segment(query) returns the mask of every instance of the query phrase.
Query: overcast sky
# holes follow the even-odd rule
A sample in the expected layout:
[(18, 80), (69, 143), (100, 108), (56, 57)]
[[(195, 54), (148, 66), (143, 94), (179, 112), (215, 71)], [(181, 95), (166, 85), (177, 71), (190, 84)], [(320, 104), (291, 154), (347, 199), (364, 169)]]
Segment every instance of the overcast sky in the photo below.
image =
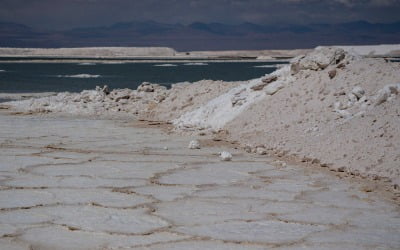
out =
[(151, 20), (168, 23), (180, 23), (187, 24), (195, 21), (208, 22), (237, 23), (250, 22), (261, 24), (272, 24), (280, 22), (291, 23), (332, 23), (362, 20), (373, 22), (392, 22), (400, 20), (400, 0), (329, 0), (325, 1), (319, 0), (0, 0), (0, 21), (16, 22), (43, 29), (66, 29), (76, 27), (85, 27), (110, 25), (117, 22), (142, 21)]

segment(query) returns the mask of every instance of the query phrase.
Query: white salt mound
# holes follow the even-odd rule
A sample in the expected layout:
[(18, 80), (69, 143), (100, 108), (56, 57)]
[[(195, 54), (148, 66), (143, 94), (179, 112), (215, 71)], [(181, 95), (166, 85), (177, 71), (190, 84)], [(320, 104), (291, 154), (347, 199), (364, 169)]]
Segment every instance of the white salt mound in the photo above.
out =
[[(340, 49), (320, 47), (309, 54), (292, 60), (291, 65), (291, 76), (274, 95), (264, 97), (253, 103), (221, 128), (228, 131), (231, 140), (239, 141), (243, 145), (263, 145), (279, 156), (288, 155), (295, 156), (303, 161), (318, 162), (322, 165), (336, 171), (342, 171), (375, 179), (384, 179), (389, 180), (395, 185), (400, 185), (400, 169), (399, 165), (400, 131), (398, 114), (400, 114), (400, 83), (400, 64), (386, 61), (382, 59), (364, 58), (347, 52)], [(260, 91), (265, 91), (268, 86), (273, 86), (274, 82), (266, 86)], [(336, 70), (336, 76), (330, 73)]]
[(263, 79), (262, 78), (249, 81), (240, 85), (217, 97), (200, 107), (190, 112), (184, 114), (177, 119), (173, 120), (174, 125), (180, 128), (194, 127), (218, 130), (248, 108), (251, 104), (256, 103), (267, 95), (273, 95), (287, 83), (289, 83), (291, 78), (289, 65), (282, 68), (270, 74), (273, 76), (277, 76), (277, 80), (274, 82), (263, 91), (254, 91), (252, 87), (262, 83)]
[[(105, 86), (101, 88), (97, 86), (95, 90), (85, 90), (80, 93), (61, 92), (54, 96), (4, 103), (19, 111), (41, 113), (47, 113), (51, 112), (58, 113), (66, 113), (74, 115), (102, 116), (127, 115), (129, 116), (138, 115), (142, 112), (146, 112), (149, 108), (164, 100), (167, 93), (166, 87), (155, 84), (143, 83), (137, 90), (125, 89), (115, 89), (111, 91)], [(150, 89), (152, 91), (141, 91)]]

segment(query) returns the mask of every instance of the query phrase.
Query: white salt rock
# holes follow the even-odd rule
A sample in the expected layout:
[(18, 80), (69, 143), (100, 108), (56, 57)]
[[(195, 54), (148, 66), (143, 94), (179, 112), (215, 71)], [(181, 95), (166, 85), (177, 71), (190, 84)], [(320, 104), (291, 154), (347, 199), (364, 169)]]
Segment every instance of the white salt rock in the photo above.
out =
[(266, 149), (263, 147), (257, 147), (256, 152), (258, 155), (266, 155), (267, 153)]
[(400, 91), (399, 84), (395, 85), (396, 84), (390, 84), (392, 85), (388, 85), (384, 87), (389, 89), (391, 94), (397, 95), (399, 92)]
[(376, 106), (381, 104), (387, 101), (391, 94), (391, 92), (389, 88), (385, 86), (385, 87), (378, 91), (377, 95), (375, 97), (375, 104)]
[(349, 93), (348, 96), (349, 101), (352, 103), (358, 102), (356, 101), (360, 98), (359, 97), (352, 93)]
[(395, 94), (391, 94), (387, 100), (387, 101), (391, 101), (397, 96)]
[(300, 71), (301, 70), (309, 69), (312, 70), (321, 70), (326, 68), (330, 65), (337, 64), (345, 58), (346, 54), (344, 50), (339, 48), (329, 47), (317, 47), (316, 49), (309, 53), (303, 58), (299, 57), (291, 61), (292, 65), (296, 65)]
[(190, 142), (188, 148), (191, 149), (200, 149), (200, 144), (198, 140), (193, 140), (191, 141)]
[(349, 111), (345, 110), (335, 110), (341, 117), (347, 119), (352, 117), (352, 115)]
[(366, 96), (364, 96), (360, 98), (358, 102), (360, 103), (364, 103), (368, 101)]
[(275, 83), (270, 84), (266, 87), (265, 88), (265, 93), (268, 95), (272, 95), (274, 94), (284, 87), (282, 82), (278, 81), (277, 82), (273, 82)]
[(220, 153), (220, 157), (222, 161), (231, 161), (232, 157), (232, 154), (226, 151), (224, 151)]
[(339, 101), (338, 101), (334, 103), (334, 109), (335, 111), (339, 110), (343, 110), (347, 108), (348, 107)]
[(387, 101), (391, 96), (391, 100), (395, 95), (399, 94), (400, 90), (400, 84), (389, 84), (391, 85), (387, 85), (380, 90), (378, 92), (376, 96), (375, 97), (375, 104), (376, 106), (381, 104)]
[(365, 90), (358, 86), (354, 87), (351, 93), (354, 94), (357, 98), (358, 99), (362, 98), (365, 94)]

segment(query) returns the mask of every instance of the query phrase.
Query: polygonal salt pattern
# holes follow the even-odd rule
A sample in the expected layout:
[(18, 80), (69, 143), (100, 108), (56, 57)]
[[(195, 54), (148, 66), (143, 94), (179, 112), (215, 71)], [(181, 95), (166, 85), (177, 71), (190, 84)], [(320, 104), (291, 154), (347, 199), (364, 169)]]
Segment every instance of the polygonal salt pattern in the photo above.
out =
[(215, 249), (224, 250), (263, 250), (267, 249), (266, 246), (254, 244), (250, 244), (242, 243), (244, 244), (230, 243), (221, 241), (213, 240), (214, 241), (200, 240), (197, 241), (193, 240), (187, 240), (187, 241), (167, 243), (157, 244), (152, 245), (148, 247), (140, 247), (136, 249), (141, 250), (146, 250), (150, 249), (155, 250), (161, 250), (165, 249), (176, 250), (185, 250), (189, 249), (194, 250)]
[(177, 199), (181, 199), (185, 197), (188, 197), (195, 193), (198, 189), (199, 188), (188, 186), (166, 186), (153, 185), (149, 186), (146, 186), (134, 188), (131, 189), (136, 193), (144, 195), (150, 195), (155, 199), (162, 201), (172, 201)]
[(27, 230), (18, 238), (24, 242), (28, 242), (39, 249), (58, 249), (69, 250), (104, 249), (126, 249), (132, 247), (149, 245), (154, 244), (158, 244), (162, 245), (166, 242), (183, 240), (189, 237), (166, 232), (157, 232), (146, 235), (125, 235), (111, 234), (100, 232), (88, 232), (80, 230), (71, 230), (65, 227), (57, 226), (52, 226), (50, 227), (40, 227)]
[(55, 217), (54, 224), (63, 225), (76, 229), (80, 229), (84, 231), (116, 233), (123, 234), (145, 234), (154, 230), (168, 226), (168, 224), (165, 220), (149, 214), (149, 209), (144, 208), (128, 209), (103, 208), (105, 207), (85, 205), (87, 206), (63, 206), (42, 208), (42, 212)]
[(172, 221), (176, 225), (193, 225), (206, 224), (226, 221), (229, 220), (253, 220), (262, 219), (265, 215), (260, 211), (254, 211), (253, 207), (261, 206), (262, 201), (241, 199), (197, 199), (193, 198), (191, 199), (186, 199), (173, 202), (165, 202), (156, 206), (156, 210), (155, 214)]
[(30, 250), (32, 249), (30, 244), (24, 243), (23, 243), (12, 238), (0, 238), (0, 245), (2, 249), (11, 250)]
[[(293, 165), (282, 166), (274, 164), (274, 160), (263, 156), (248, 154), (223, 146), (206, 147), (196, 150), (187, 149), (188, 142), (196, 138), (165, 134), (158, 130), (132, 127), (125, 121), (111, 121), (68, 117), (8, 116), (0, 115), (0, 249), (231, 249), (399, 249), (400, 221), (398, 205), (374, 192), (362, 192), (362, 184), (342, 179), (316, 168), (305, 168)], [(225, 150), (233, 154), (232, 162), (221, 162), (217, 154)]]
[(26, 207), (32, 207), (34, 206), (50, 204), (54, 202), (54, 197), (51, 193), (41, 190), (26, 190), (20, 189), (22, 190), (0, 190), (0, 209), (6, 209)]
[(265, 221), (260, 220), (251, 222), (243, 221), (230, 221), (223, 223), (204, 225), (185, 227), (178, 227), (175, 229), (179, 232), (185, 232), (194, 235), (198, 235), (215, 239), (230, 241), (238, 241), (275, 244), (290, 243), (298, 241), (305, 237), (314, 233), (324, 231), (328, 229), (328, 227), (320, 225), (301, 224), (295, 223), (276, 221)]

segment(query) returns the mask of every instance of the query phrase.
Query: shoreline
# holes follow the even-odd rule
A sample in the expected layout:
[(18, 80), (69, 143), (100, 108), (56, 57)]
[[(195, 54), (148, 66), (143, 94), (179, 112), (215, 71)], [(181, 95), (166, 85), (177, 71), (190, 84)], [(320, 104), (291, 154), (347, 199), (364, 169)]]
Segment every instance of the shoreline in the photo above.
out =
[(123, 59), (125, 60), (111, 58), (109, 59), (82, 59), (70, 58), (72, 59), (64, 58), (40, 59), (23, 59), (21, 60), (16, 58), (12, 60), (3, 60), (0, 56), (0, 63), (89, 63), (104, 64), (108, 64), (139, 63), (189, 63), (193, 62), (202, 63), (221, 63), (252, 62), (263, 62), (267, 63), (282, 62), (287, 62), (292, 58), (282, 59), (233, 59), (229, 58), (225, 59), (213, 59), (201, 58), (185, 59), (171, 58), (149, 59)]
[(239, 142), (243, 150), (260, 155), (269, 155), (323, 167), (342, 175), (359, 176), (377, 181), (393, 187), (392, 192), (398, 196), (400, 171), (396, 163), (396, 150), (400, 135), (393, 114), (396, 110), (399, 92), (397, 82), (399, 78), (398, 63), (387, 62), (382, 59), (371, 59), (358, 57), (336, 48), (326, 48), (322, 47), (303, 57), (295, 59), (291, 64), (260, 79), (238, 83), (234, 86), (228, 86), (221, 82), (208, 81), (174, 86), (168, 90), (155, 84), (143, 84), (136, 90), (115, 90), (110, 92), (100, 88), (75, 94), (64, 94), (31, 102), (20, 102), (10, 103), (18, 110), (37, 113), (56, 112), (74, 112), (78, 115), (115, 114), (131, 115), (143, 120), (164, 121), (172, 122), (176, 128), (175, 132), (196, 135), (217, 135), (231, 142)]

